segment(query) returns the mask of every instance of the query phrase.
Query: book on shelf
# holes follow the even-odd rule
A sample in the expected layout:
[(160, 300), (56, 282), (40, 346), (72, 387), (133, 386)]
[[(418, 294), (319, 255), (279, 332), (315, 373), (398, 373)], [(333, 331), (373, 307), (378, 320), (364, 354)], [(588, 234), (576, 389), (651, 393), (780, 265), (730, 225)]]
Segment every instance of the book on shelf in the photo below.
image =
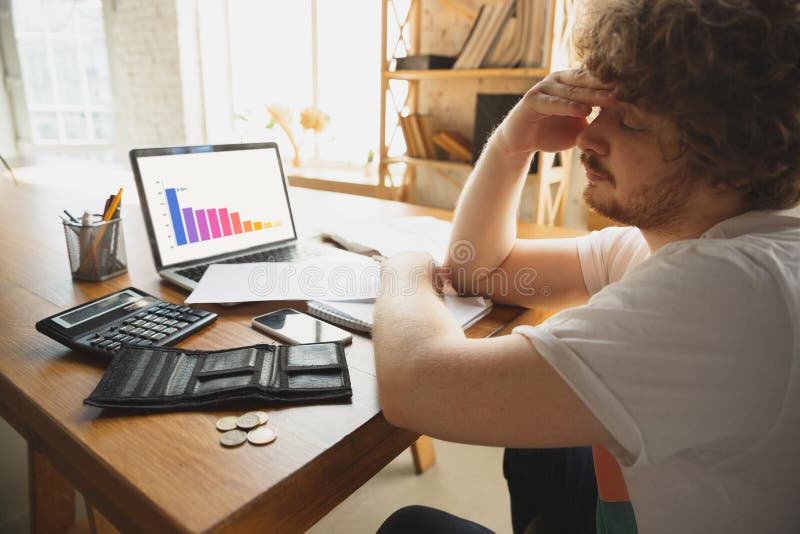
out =
[(455, 69), (472, 69), (480, 67), (489, 51), (499, 36), (500, 30), (510, 16), (515, 0), (506, 0), (506, 1), (487, 4), (481, 6), (476, 19), (468, 35), (464, 45), (453, 67)]
[(550, 6), (551, 2), (538, 0), (517, 0), (518, 2), (525, 3), (526, 18), (524, 19), (527, 25), (522, 34), (523, 38), (522, 52), (522, 56), (519, 62), (519, 67), (537, 67), (542, 66), (546, 63), (545, 59), (545, 43), (548, 39), (549, 25), (548, 26)]
[(407, 150), (407, 154), (411, 157), (433, 159), (435, 156), (435, 151), (430, 133), (429, 117), (426, 115), (414, 114), (410, 114), (405, 116), (400, 116), (400, 126), (402, 130), (406, 144)]
[(451, 56), (447, 56), (428, 54), (422, 55), (414, 55), (396, 58), (396, 62), (395, 66), (396, 70), (425, 70), (448, 69), (452, 68), (457, 57)]
[(470, 142), (462, 135), (456, 131), (449, 130), (440, 132), (433, 136), (433, 142), (456, 161), (460, 161), (466, 163), (472, 163), (472, 147)]
[(402, 131), (406, 145), (406, 152), (408, 156), (417, 158), (418, 157), (422, 157), (422, 153), (420, 150), (420, 145), (417, 144), (417, 140), (414, 134), (414, 129), (412, 124), (413, 120), (411, 115), (399, 116), (400, 127)]
[(430, 115), (418, 114), (415, 117), (417, 124), (423, 143), (425, 157), (429, 159), (435, 159), (436, 153), (432, 137), (430, 122)]

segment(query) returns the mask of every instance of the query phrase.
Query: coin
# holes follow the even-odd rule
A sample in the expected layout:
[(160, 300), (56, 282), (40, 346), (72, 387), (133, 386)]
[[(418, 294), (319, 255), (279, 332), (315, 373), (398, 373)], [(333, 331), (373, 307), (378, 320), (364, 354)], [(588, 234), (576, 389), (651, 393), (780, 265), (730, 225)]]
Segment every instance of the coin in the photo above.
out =
[(256, 415), (252, 413), (246, 413), (238, 418), (236, 422), (237, 426), (243, 429), (250, 429), (260, 425), (261, 423), (260, 418)]
[(221, 445), (228, 447), (232, 447), (239, 446), (247, 440), (247, 435), (244, 431), (236, 429), (238, 430), (231, 430), (226, 432), (221, 435), (220, 439)]
[(254, 445), (264, 445), (270, 443), (276, 439), (277, 437), (276, 433), (270, 428), (265, 426), (261, 426), (252, 430), (247, 433), (247, 440)]
[(216, 423), (216, 428), (221, 431), (225, 432), (226, 431), (233, 430), (237, 428), (237, 417), (233, 416), (228, 416), (219, 419)]
[(266, 412), (260, 411), (255, 411), (253, 412), (249, 412), (244, 415), (251, 415), (249, 414), (256, 415), (259, 419), (260, 423), (258, 424), (262, 425), (267, 423), (269, 418), (268, 414)]

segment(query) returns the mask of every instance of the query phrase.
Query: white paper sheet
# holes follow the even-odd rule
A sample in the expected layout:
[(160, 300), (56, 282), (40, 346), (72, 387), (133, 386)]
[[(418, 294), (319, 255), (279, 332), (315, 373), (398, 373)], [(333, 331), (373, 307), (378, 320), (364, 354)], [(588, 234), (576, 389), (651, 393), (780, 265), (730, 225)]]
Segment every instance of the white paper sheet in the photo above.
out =
[(359, 252), (374, 250), (387, 257), (406, 251), (425, 251), (430, 253), (438, 264), (442, 264), (447, 255), (452, 223), (427, 216), (404, 217), (385, 219), (373, 219), (361, 221), (333, 221), (321, 233), (352, 251)]
[(380, 285), (379, 263), (367, 258), (361, 259), (357, 257), (344, 261), (338, 257), (295, 263), (273, 262), (264, 263), (212, 264), (206, 271), (195, 289), (186, 299), (185, 303), (220, 303), (285, 300), (346, 300), (371, 299), (377, 296)]

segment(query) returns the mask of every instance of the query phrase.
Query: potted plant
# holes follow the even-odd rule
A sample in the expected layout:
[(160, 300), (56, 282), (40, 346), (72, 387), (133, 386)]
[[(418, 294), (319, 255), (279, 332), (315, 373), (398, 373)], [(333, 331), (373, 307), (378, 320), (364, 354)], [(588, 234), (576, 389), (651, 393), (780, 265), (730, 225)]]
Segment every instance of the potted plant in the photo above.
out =
[(11, 168), (4, 158), (0, 154), (0, 161), (3, 165), (10, 175), (12, 179), (15, 184), (19, 184), (18, 183), (17, 179)]

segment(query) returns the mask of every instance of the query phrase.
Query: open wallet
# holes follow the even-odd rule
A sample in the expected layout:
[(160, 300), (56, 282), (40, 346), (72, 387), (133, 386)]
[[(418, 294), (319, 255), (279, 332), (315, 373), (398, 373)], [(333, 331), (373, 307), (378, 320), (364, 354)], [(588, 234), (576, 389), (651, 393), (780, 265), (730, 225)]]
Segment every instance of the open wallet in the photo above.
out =
[(347, 399), (353, 395), (343, 346), (337, 343), (315, 343), (287, 346), (262, 344), (216, 351), (202, 351), (173, 348), (126, 346), (116, 354), (96, 388), (83, 403), (98, 407), (149, 410), (170, 410), (197, 407), (217, 406), (230, 401), (255, 400), (275, 404), (292, 404)]

